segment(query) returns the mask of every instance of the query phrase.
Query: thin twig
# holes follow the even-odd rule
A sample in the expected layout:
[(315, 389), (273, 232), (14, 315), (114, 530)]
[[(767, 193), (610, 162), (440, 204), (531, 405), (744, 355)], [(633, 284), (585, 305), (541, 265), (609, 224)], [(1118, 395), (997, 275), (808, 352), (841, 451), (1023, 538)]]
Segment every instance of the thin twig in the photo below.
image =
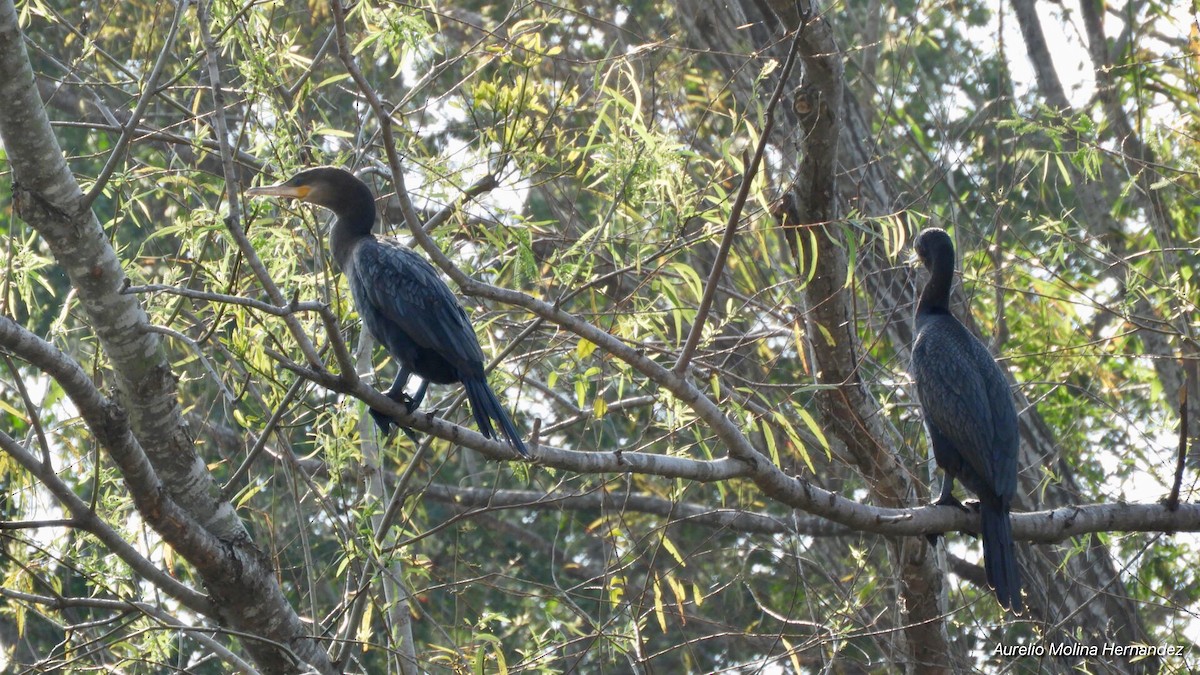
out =
[[(216, 140), (210, 138), (196, 139), (190, 138), (161, 129), (143, 126), (139, 126), (134, 130), (135, 136), (133, 142), (151, 141), (188, 147), (192, 147), (198, 144), (202, 148), (210, 150), (219, 150), (220, 143)], [(124, 127), (116, 123), (104, 124), (96, 122), (73, 120), (52, 120), (51, 125), (56, 128), (78, 129), (120, 133)], [(257, 171), (263, 169), (263, 163), (255, 156), (239, 149), (236, 153), (238, 162)]]
[(89, 192), (84, 196), (79, 205), (80, 212), (89, 210), (97, 197), (101, 194), (133, 139), (141, 119), (150, 102), (157, 94), (158, 82), (177, 35), (183, 13), (188, 3), (183, 0), (176, 0), (174, 15), (162, 48), (154, 65), (142, 88), (142, 92), (137, 105), (129, 119), (122, 127), (122, 133), (108, 159)]
[(246, 675), (257, 675), (258, 671), (252, 665), (205, 633), (223, 633), (220, 629), (207, 626), (193, 626), (184, 623), (179, 619), (156, 606), (148, 603), (104, 598), (41, 595), (7, 588), (0, 588), (0, 596), (23, 603), (41, 605), (56, 610), (71, 608), (99, 609), (125, 613), (132, 612), (142, 613), (158, 622), (164, 626), (186, 634)]
[(1170, 493), (1166, 501), (1167, 508), (1172, 511), (1176, 511), (1179, 505), (1180, 493), (1186, 462), (1188, 447), (1189, 417), (1189, 387), (1193, 385), (1196, 374), (1197, 366), (1196, 361), (1187, 361), (1184, 365), (1184, 381), (1179, 393), (1179, 438), (1177, 460), (1174, 479)]
[(683, 375), (697, 348), (719, 285), (719, 279), (723, 272), (732, 247), (740, 218), (769, 141), (775, 120), (775, 113), (798, 54), (803, 28), (802, 24), (800, 29), (796, 30), (770, 102), (765, 112), (764, 125), (752, 159), (746, 168), (744, 176), (732, 206), (723, 237), (707, 281), (703, 295), (684, 345), (673, 368), (676, 375)]
[(476, 181), (464, 190), (450, 203), (433, 215), (423, 226), (425, 232), (430, 232), (448, 220), (450, 216), (462, 210), (464, 205), (480, 196), (493, 190), (500, 185), (495, 173), (489, 173)]
[(244, 297), (161, 284), (147, 284), (145, 285), (130, 285), (122, 289), (121, 293), (130, 294), (153, 293), (158, 292), (211, 302), (243, 306), (273, 315), (281, 317), (300, 312), (317, 312), (328, 311), (328, 307), (323, 303), (314, 301), (292, 302), (276, 305)]
[(174, 329), (164, 326), (151, 324), (146, 326), (146, 330), (178, 340), (188, 345), (195, 353), (203, 368), (207, 371), (222, 394), (230, 405), (236, 404), (237, 396), (230, 390), (206, 355), (200, 344), (190, 337)]
[(13, 378), (14, 383), (29, 415), (29, 420), (32, 428), (37, 437), (41, 451), (43, 463), (48, 470), (52, 467), (51, 453), (49, 447), (37, 409), (24, 383), (24, 379), (19, 372), (9, 353), (2, 354), (5, 363)]
[(278, 425), (283, 416), (290, 408), (291, 404), (307, 382), (304, 378), (297, 378), (293, 383), (275, 409), (262, 430), (256, 443), (246, 455), (242, 462), (226, 482), (221, 491), (222, 499), (229, 500), (241, 479), (245, 475), (266, 446), (271, 433)]
[(357, 381), (357, 374), (344, 341), (341, 336), (339, 321), (328, 305), (322, 302), (293, 300), (285, 304), (275, 305), (250, 298), (162, 284), (148, 284), (139, 286), (128, 285), (120, 291), (125, 294), (155, 293), (159, 292), (208, 302), (248, 307), (271, 315), (285, 318), (301, 312), (316, 312), (326, 329), (327, 334), (342, 376), (352, 383)]

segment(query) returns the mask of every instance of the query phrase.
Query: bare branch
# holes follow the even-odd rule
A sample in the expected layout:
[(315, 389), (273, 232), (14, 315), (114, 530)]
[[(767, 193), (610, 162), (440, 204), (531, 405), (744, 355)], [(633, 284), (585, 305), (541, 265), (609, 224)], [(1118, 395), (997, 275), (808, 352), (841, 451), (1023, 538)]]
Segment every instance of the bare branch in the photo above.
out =
[(672, 369), (678, 375), (684, 374), (697, 348), (723, 273), (746, 202), (750, 194), (752, 185), (762, 162), (764, 153), (771, 141), (771, 135), (775, 125), (776, 110), (788, 83), (798, 54), (804, 25), (794, 28), (794, 35), (775, 87), (764, 114), (764, 123), (752, 157), (746, 166), (740, 187), (735, 197), (716, 256), (706, 282), (704, 292), (684, 344)]
[(205, 633), (222, 631), (215, 629), (188, 625), (165, 611), (151, 604), (99, 598), (89, 598), (38, 595), (7, 588), (0, 588), (0, 596), (21, 602), (39, 605), (54, 609), (77, 607), (109, 610), (115, 612), (135, 612), (150, 617), (165, 627), (188, 635), (193, 640), (210, 650), (238, 671), (247, 675), (257, 675), (260, 671)]
[[(226, 192), (229, 210), (225, 223), (245, 259), (273, 303), (278, 306), (286, 304), (284, 297), (255, 251), (242, 226), (240, 197), (241, 189), (234, 166), (232, 149), (229, 143), (229, 132), (224, 111), (225, 103), (217, 48), (208, 29), (209, 14), (208, 9), (210, 0), (202, 0), (198, 7), (198, 18), (205, 49), (214, 106), (214, 123), (221, 150), (220, 154), (227, 187)], [(283, 318), (292, 336), (311, 365), (319, 367), (320, 363), (315, 346), (299, 322), (290, 314), (284, 314)]]
[(613, 508), (662, 516), (676, 523), (691, 523), (716, 529), (726, 529), (741, 533), (806, 535), (811, 536), (838, 536), (855, 532), (822, 518), (797, 516), (793, 518), (779, 517), (737, 509), (714, 509), (702, 504), (679, 502), (643, 494), (610, 491), (599, 489), (584, 493), (566, 494), (533, 491), (468, 488), (434, 483), (425, 487), (423, 494), (432, 499), (481, 508), (545, 508), (579, 510)]
[(77, 207), (81, 210), (89, 209), (105, 188), (119, 162), (124, 161), (126, 151), (134, 136), (148, 105), (157, 95), (158, 82), (175, 41), (183, 14), (189, 4), (184, 0), (175, 0), (174, 5), (174, 14), (158, 56), (142, 87), (142, 91), (137, 105), (122, 129), (121, 134), (109, 157), (90, 190), (80, 201)]

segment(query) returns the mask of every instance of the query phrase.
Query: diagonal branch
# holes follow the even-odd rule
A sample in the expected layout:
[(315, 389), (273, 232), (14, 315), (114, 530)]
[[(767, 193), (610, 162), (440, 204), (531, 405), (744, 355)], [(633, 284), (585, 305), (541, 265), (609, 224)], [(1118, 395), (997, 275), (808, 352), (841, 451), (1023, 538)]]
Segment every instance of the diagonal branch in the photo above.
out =
[[(224, 112), (225, 102), (216, 45), (208, 29), (210, 0), (203, 0), (198, 7), (198, 17), (202, 39), (204, 44), (214, 106), (214, 123), (219, 144), (221, 161), (227, 188), (226, 193), (230, 213), (225, 220), (228, 229), (259, 282), (273, 303), (277, 305), (286, 305), (284, 297), (254, 249), (242, 226), (240, 195), (240, 188), (233, 160), (234, 155), (229, 140), (228, 126)], [(287, 314), (282, 317), (289, 331), (310, 364), (315, 366), (321, 363), (315, 347), (301, 324), (294, 316)]]
[(138, 126), (150, 102), (158, 93), (158, 82), (175, 41), (183, 14), (189, 4), (184, 0), (176, 0), (174, 15), (155, 64), (144, 82), (138, 103), (133, 112), (122, 127), (120, 136), (109, 157), (90, 190), (82, 199), (79, 205), (80, 209), (90, 209), (97, 197), (101, 194), (115, 170), (118, 163), (124, 160), (125, 152), (137, 133)]
[(741, 216), (770, 139), (775, 123), (777, 108), (790, 77), (798, 53), (804, 24), (797, 27), (774, 91), (765, 112), (763, 129), (751, 160), (747, 167), (727, 221), (724, 234), (713, 262), (697, 312), (673, 370), (678, 375), (684, 374), (697, 348), (730, 253)]
[(142, 555), (115, 530), (106, 523), (82, 500), (75, 494), (71, 487), (61, 480), (51, 467), (42, 462), (6, 433), (0, 432), (0, 449), (41, 482), (72, 517), (65, 524), (94, 535), (110, 552), (118, 557), (142, 577), (164, 593), (178, 601), (188, 608), (205, 616), (212, 616), (214, 612), (209, 598), (176, 580)]

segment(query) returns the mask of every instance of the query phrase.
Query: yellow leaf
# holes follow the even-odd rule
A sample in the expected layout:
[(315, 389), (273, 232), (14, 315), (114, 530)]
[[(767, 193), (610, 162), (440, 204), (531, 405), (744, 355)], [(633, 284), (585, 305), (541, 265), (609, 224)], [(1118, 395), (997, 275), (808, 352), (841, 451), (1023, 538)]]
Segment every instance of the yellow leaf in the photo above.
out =
[(667, 536), (663, 536), (662, 543), (664, 547), (680, 565), (682, 567), (686, 567), (686, 562), (679, 551)]
[(793, 672), (802, 672), (801, 664), (798, 658), (797, 651), (787, 639), (780, 636), (781, 641), (785, 648), (793, 667)]
[(661, 584), (657, 578), (653, 584), (655, 614), (661, 629), (664, 634), (668, 633), (665, 615)]
[(354, 138), (354, 134), (348, 131), (326, 127), (317, 128), (313, 133), (314, 136), (325, 136), (339, 138), (345, 138), (350, 139)]
[(368, 602), (357, 630), (357, 638), (361, 646), (362, 651), (366, 652), (371, 647), (374, 637), (371, 625), (374, 606), (374, 603)]
[(607, 404), (604, 398), (597, 396), (593, 404), (593, 415), (595, 419), (599, 419), (603, 418), (607, 410)]
[(666, 579), (672, 590), (675, 596), (679, 612), (681, 622), (686, 624), (686, 619), (685, 604), (687, 601), (687, 592), (681, 581), (672, 575), (668, 575)]
[(808, 428), (817, 438), (822, 448), (826, 451), (827, 456), (831, 456), (831, 452), (830, 445), (822, 430), (815, 420), (808, 411), (803, 408), (797, 408), (798, 412)]
[(764, 423), (761, 427), (767, 446), (769, 458), (777, 466), (781, 464), (775, 437), (771, 427)]
[(577, 358), (582, 359), (586, 358), (594, 352), (596, 348), (596, 345), (585, 339), (581, 338), (577, 344), (576, 349), (576, 354)]

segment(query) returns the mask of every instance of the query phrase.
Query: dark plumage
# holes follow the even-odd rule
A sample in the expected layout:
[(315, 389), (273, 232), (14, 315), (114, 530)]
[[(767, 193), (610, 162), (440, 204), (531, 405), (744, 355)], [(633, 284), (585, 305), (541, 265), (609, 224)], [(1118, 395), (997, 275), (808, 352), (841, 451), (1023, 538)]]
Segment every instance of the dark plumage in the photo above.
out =
[[(529, 453), (512, 421), (485, 379), (483, 352), (465, 312), (430, 262), (394, 239), (372, 235), (376, 211), (373, 195), (364, 183), (348, 171), (333, 167), (319, 167), (302, 171), (284, 183), (247, 190), (247, 194), (291, 197), (330, 209), (338, 216), (330, 235), (330, 247), (336, 263), (347, 278), (358, 311), (371, 335), (400, 363), (397, 377), (385, 395), (405, 404), (410, 413), (418, 408), (430, 382), (441, 384), (463, 382), (476, 423), (484, 437), (496, 438), (493, 419), (512, 447), (524, 456)], [(392, 419), (372, 408), (371, 414), (383, 433), (390, 431)], [(423, 379), (413, 397), (404, 393), (405, 384), (413, 373)]]
[(979, 498), (986, 578), (1002, 606), (1021, 611), (1020, 577), (1011, 532), (1009, 510), (1016, 488), (1018, 437), (1017, 417), (1005, 375), (984, 346), (948, 311), (955, 264), (955, 251), (950, 237), (941, 228), (923, 230), (916, 241), (916, 252), (931, 274), (920, 298), (916, 316), (916, 334), (912, 351), (911, 370), (935, 458), (946, 475), (938, 505), (962, 505), (951, 495), (955, 478)]

